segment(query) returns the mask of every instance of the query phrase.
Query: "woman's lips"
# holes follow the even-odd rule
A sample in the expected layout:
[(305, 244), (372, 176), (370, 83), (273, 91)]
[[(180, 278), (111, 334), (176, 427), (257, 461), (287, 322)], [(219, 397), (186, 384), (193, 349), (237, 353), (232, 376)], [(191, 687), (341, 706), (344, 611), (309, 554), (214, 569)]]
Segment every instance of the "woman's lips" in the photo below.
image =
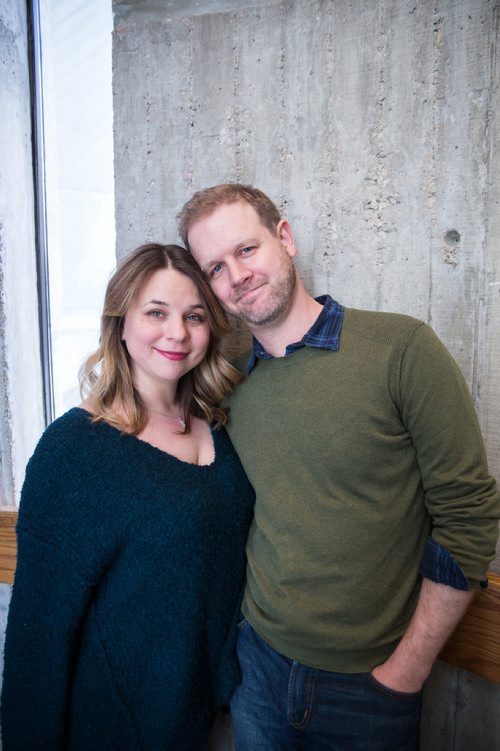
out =
[(186, 358), (188, 353), (183, 352), (171, 351), (167, 351), (161, 350), (156, 348), (156, 352), (167, 359), (174, 361), (178, 361), (182, 360)]

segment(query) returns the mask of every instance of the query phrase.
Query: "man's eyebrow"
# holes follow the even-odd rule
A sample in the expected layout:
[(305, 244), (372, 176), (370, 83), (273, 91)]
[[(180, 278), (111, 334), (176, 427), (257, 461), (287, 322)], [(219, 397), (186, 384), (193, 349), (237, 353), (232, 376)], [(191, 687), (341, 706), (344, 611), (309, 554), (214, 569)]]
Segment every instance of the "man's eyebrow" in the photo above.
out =
[(236, 250), (240, 248), (252, 246), (260, 244), (256, 237), (251, 236), (251, 237), (244, 238), (240, 241), (234, 245), (234, 250)]

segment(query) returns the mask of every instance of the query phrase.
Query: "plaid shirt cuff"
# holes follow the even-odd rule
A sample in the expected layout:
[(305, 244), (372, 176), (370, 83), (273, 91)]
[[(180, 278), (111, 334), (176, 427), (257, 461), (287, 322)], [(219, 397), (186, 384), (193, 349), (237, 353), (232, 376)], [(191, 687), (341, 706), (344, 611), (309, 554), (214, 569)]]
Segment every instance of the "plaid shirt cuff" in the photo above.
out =
[[(448, 585), (456, 589), (466, 591), (470, 589), (468, 581), (464, 573), (449, 551), (443, 546), (430, 537), (426, 540), (426, 546), (419, 567), (419, 572), (421, 576), (437, 583)], [(487, 586), (487, 580), (480, 583), (483, 588)]]

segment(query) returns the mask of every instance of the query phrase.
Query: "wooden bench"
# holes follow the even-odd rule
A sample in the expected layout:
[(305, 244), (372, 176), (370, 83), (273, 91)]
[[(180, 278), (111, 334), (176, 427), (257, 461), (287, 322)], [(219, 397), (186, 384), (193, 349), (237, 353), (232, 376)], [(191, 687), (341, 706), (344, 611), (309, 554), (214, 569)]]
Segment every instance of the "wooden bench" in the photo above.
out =
[[(488, 588), (478, 593), (464, 617), (457, 627), (454, 633), (440, 654), (440, 659), (500, 684), (500, 575), (490, 573), (488, 576), (489, 584)], [(18, 512), (11, 510), (0, 510), (0, 582), (12, 584), (16, 563), (16, 545), (15, 526)]]

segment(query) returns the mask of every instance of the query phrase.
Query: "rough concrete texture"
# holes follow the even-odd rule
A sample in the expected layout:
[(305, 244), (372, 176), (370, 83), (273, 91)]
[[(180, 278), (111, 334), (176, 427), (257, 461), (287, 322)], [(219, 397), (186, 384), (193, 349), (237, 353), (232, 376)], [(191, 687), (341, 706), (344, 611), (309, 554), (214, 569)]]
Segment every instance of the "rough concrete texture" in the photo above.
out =
[(277, 4), (281, 0), (155, 0), (131, 0), (131, 2), (120, 2), (115, 5), (115, 20), (121, 21), (126, 19), (130, 16), (136, 17), (159, 14), (164, 18), (183, 17), (217, 13), (235, 10), (241, 8), (248, 8), (253, 6), (260, 7), (267, 4)]
[(438, 660), (424, 689), (424, 708), (421, 732), (421, 751), (498, 751), (500, 724), (498, 716), (498, 708), (500, 704), (500, 685), (481, 677)]
[(500, 477), (500, 348), (498, 332), (500, 293), (498, 197), (498, 3), (491, 0), (420, 1), (284, 0), (280, 2), (218, 2), (154, 3), (114, 1), (114, 90), (117, 247), (120, 256), (145, 239), (158, 238), (171, 241), (177, 238), (175, 214), (194, 190), (229, 179), (257, 184), (276, 200), (292, 223), (299, 249), (299, 265), (308, 286), (316, 292), (327, 291), (346, 304), (367, 308), (404, 311), (430, 322), (457, 359), (472, 390), (483, 427), (492, 471)]
[[(293, 226), (299, 251), (298, 265), (312, 292), (327, 292), (349, 306), (407, 312), (428, 321), (455, 356), (471, 388), (485, 438), (491, 469), (500, 480), (500, 200), (499, 3), (494, 0), (283, 0), (272, 2), (241, 2), (198, 0), (183, 2), (114, 2), (114, 66), (115, 188), (118, 256), (147, 239), (177, 240), (175, 215), (194, 190), (227, 180), (254, 183), (276, 200)], [(487, 751), (497, 748), (500, 726), (496, 687), (454, 667), (438, 665), (426, 688), (422, 746), (426, 751), (468, 751), (472, 746)], [(492, 567), (500, 572), (500, 556)]]
[(38, 313), (34, 216), (30, 97), (27, 43), (26, 5), (15, 0), (7, 0), (0, 5), (0, 117), (2, 124), (2, 136), (0, 140), (0, 312), (1, 339), (0, 350), (0, 408), (2, 415), (0, 430), (0, 505), (13, 505), (18, 498), (26, 463), (43, 428), (43, 418), (40, 379), (39, 326)]

